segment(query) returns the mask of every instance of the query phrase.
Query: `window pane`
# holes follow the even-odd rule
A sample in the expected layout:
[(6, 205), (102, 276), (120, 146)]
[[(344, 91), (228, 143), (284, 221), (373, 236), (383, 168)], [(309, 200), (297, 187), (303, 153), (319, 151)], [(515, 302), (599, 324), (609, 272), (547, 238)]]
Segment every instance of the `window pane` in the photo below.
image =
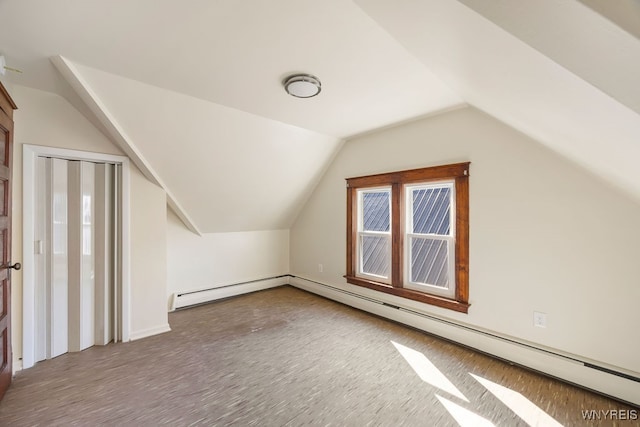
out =
[(390, 255), (389, 238), (385, 236), (361, 236), (361, 243), (362, 265), (362, 272), (366, 274), (381, 276), (387, 278), (389, 277), (390, 265)]
[(416, 188), (411, 191), (412, 196), (413, 216), (413, 233), (420, 234), (427, 234), (450, 235), (450, 225), (451, 187), (446, 187), (424, 188)]
[(390, 229), (390, 191), (378, 191), (374, 192), (363, 192), (362, 195), (363, 217), (363, 231), (373, 231), (388, 232)]
[(416, 283), (422, 283), (445, 288), (449, 288), (449, 281), (448, 242), (444, 240), (416, 238), (411, 238), (411, 276), (410, 281)]

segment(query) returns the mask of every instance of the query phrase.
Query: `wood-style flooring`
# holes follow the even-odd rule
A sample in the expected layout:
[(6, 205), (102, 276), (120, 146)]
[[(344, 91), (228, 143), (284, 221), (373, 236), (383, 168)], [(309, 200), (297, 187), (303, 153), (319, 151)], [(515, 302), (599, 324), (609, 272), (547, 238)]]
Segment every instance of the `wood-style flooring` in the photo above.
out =
[(590, 392), (538, 374), (405, 327), (291, 287), (281, 287), (170, 313), (171, 332), (137, 341), (92, 348), (38, 363), (35, 367), (18, 373), (0, 405), (0, 426), (57, 426), (78, 425), (149, 426), (163, 425), (178, 426), (430, 426), (485, 425), (510, 426), (547, 425), (583, 426), (612, 425), (630, 426), (639, 425), (637, 420), (584, 421), (583, 411), (623, 411), (632, 416), (635, 409)]

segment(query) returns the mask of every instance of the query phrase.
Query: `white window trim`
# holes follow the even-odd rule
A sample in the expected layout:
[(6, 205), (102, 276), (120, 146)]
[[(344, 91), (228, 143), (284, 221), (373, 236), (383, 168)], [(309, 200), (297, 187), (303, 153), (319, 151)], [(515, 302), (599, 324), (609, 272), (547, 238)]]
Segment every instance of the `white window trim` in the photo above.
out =
[[(455, 180), (443, 180), (441, 181), (433, 181), (404, 185), (405, 199), (405, 222), (406, 228), (404, 234), (404, 288), (410, 289), (448, 298), (454, 298), (456, 293), (455, 272), (455, 266), (456, 262), (455, 251), (456, 232), (455, 228), (456, 220), (456, 207)], [(417, 189), (441, 188), (446, 186), (451, 190), (450, 197), (450, 235), (424, 234), (412, 233), (413, 227), (413, 199), (411, 196), (411, 191)], [(410, 242), (412, 237), (447, 241), (448, 259), (448, 268), (449, 288), (444, 288), (424, 283), (415, 282), (411, 282), (411, 246)]]
[[(357, 276), (366, 279), (374, 280), (382, 283), (391, 284), (392, 280), (392, 270), (391, 266), (392, 246), (391, 236), (392, 212), (391, 206), (392, 186), (379, 187), (362, 189), (357, 190), (358, 207), (357, 218), (358, 222), (357, 227), (357, 243), (356, 247), (357, 265)], [(390, 226), (388, 232), (370, 231), (363, 231), (363, 217), (364, 219), (363, 200), (363, 193), (369, 193), (382, 192), (380, 191), (389, 192), (389, 218)], [(362, 237), (365, 236), (385, 237), (388, 241), (388, 251), (389, 267), (388, 269), (389, 273), (388, 277), (366, 273), (363, 270)]]

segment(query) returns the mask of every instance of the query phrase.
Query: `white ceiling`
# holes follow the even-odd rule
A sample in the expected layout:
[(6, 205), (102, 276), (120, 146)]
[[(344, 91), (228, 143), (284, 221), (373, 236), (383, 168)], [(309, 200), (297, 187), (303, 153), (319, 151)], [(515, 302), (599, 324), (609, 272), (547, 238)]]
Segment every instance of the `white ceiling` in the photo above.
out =
[(324, 166), (340, 145), (340, 140), (319, 133), (149, 85), (83, 66), (76, 65), (75, 69), (102, 102), (106, 111), (117, 112), (117, 119), (129, 138), (161, 179), (169, 177), (165, 183), (195, 224), (205, 232), (213, 230), (219, 232), (246, 230), (287, 229), (302, 203), (319, 178)]
[[(617, 69), (618, 63), (640, 71), (640, 41), (630, 34), (619, 30), (613, 24), (580, 3), (572, 1), (540, 0), (535, 2), (499, 0), (483, 2), (463, 0), (479, 8), (482, 15), (458, 1), (436, 0), (417, 2), (410, 0), (394, 0), (393, 4), (383, 0), (357, 0), (358, 4), (384, 28), (469, 103), (536, 139), (556, 151), (580, 164), (640, 200), (640, 169), (636, 166), (640, 156), (640, 115), (630, 107), (606, 92), (629, 93), (627, 105), (640, 105), (640, 93), (624, 70)], [(609, 44), (596, 43), (582, 31), (585, 26), (596, 35), (606, 36), (606, 31), (610, 31)], [(504, 29), (512, 26), (525, 35), (522, 39)], [(544, 40), (548, 32), (557, 34), (558, 42)], [(571, 69), (551, 58), (557, 57), (572, 63)], [(532, 12), (530, 23), (521, 18), (526, 12)], [(611, 58), (611, 62), (594, 61), (593, 57)], [(600, 88), (593, 83), (595, 76), (607, 76), (597, 81)], [(568, 2), (581, 12), (564, 6)], [(489, 19), (494, 18), (501, 26)]]
[[(478, 0), (355, 0), (274, 0), (268, 1), (228, 0), (134, 0), (128, 1), (88, 0), (0, 0), (0, 16), (7, 17), (0, 26), (0, 52), (6, 56), (8, 65), (24, 71), (10, 76), (12, 83), (54, 92), (66, 98), (106, 131), (148, 176), (167, 190), (171, 205), (194, 231), (209, 232), (288, 228), (310, 192), (346, 137), (470, 103), (533, 137), (640, 198), (640, 169), (634, 166), (640, 155), (640, 88), (635, 81), (640, 73), (640, 41), (630, 28), (637, 28), (627, 12), (640, 11), (638, 3), (625, 2), (624, 13), (595, 0), (536, 1)], [(312, 73), (323, 80), (320, 96), (304, 100), (287, 96), (280, 82), (292, 72)]]
[[(636, 37), (606, 18), (594, 12), (583, 4), (575, 1), (540, 0), (525, 2), (511, 1), (489, 2), (482, 0), (459, 0), (550, 59), (640, 114), (640, 86), (637, 82), (640, 71), (640, 44)], [(640, 26), (640, 2), (636, 0), (636, 21)], [(615, 6), (624, 4), (623, 0), (617, 0), (609, 3)]]
[[(6, 0), (0, 4), (0, 14), (13, 17), (0, 30), (1, 49), (16, 68), (22, 68), (26, 73), (15, 78), (17, 83), (51, 91), (56, 89), (56, 82), (47, 59), (60, 54), (73, 62), (138, 81), (318, 132), (341, 138), (461, 103), (461, 99), (351, 1), (327, 0), (319, 3), (307, 0), (275, 0), (271, 1), (225, 0), (208, 1), (140, 0), (128, 1), (78, 0)], [(304, 101), (287, 96), (282, 87), (282, 80), (293, 71), (317, 75), (323, 83), (322, 96)]]

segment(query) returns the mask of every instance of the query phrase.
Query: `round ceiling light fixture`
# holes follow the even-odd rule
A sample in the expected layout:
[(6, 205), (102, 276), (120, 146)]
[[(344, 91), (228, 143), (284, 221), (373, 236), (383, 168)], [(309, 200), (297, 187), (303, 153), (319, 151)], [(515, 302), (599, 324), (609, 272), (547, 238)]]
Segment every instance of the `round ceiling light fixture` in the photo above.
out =
[(288, 94), (300, 98), (309, 98), (318, 95), (321, 90), (321, 82), (317, 77), (307, 74), (295, 74), (286, 78), (283, 83), (284, 87)]

